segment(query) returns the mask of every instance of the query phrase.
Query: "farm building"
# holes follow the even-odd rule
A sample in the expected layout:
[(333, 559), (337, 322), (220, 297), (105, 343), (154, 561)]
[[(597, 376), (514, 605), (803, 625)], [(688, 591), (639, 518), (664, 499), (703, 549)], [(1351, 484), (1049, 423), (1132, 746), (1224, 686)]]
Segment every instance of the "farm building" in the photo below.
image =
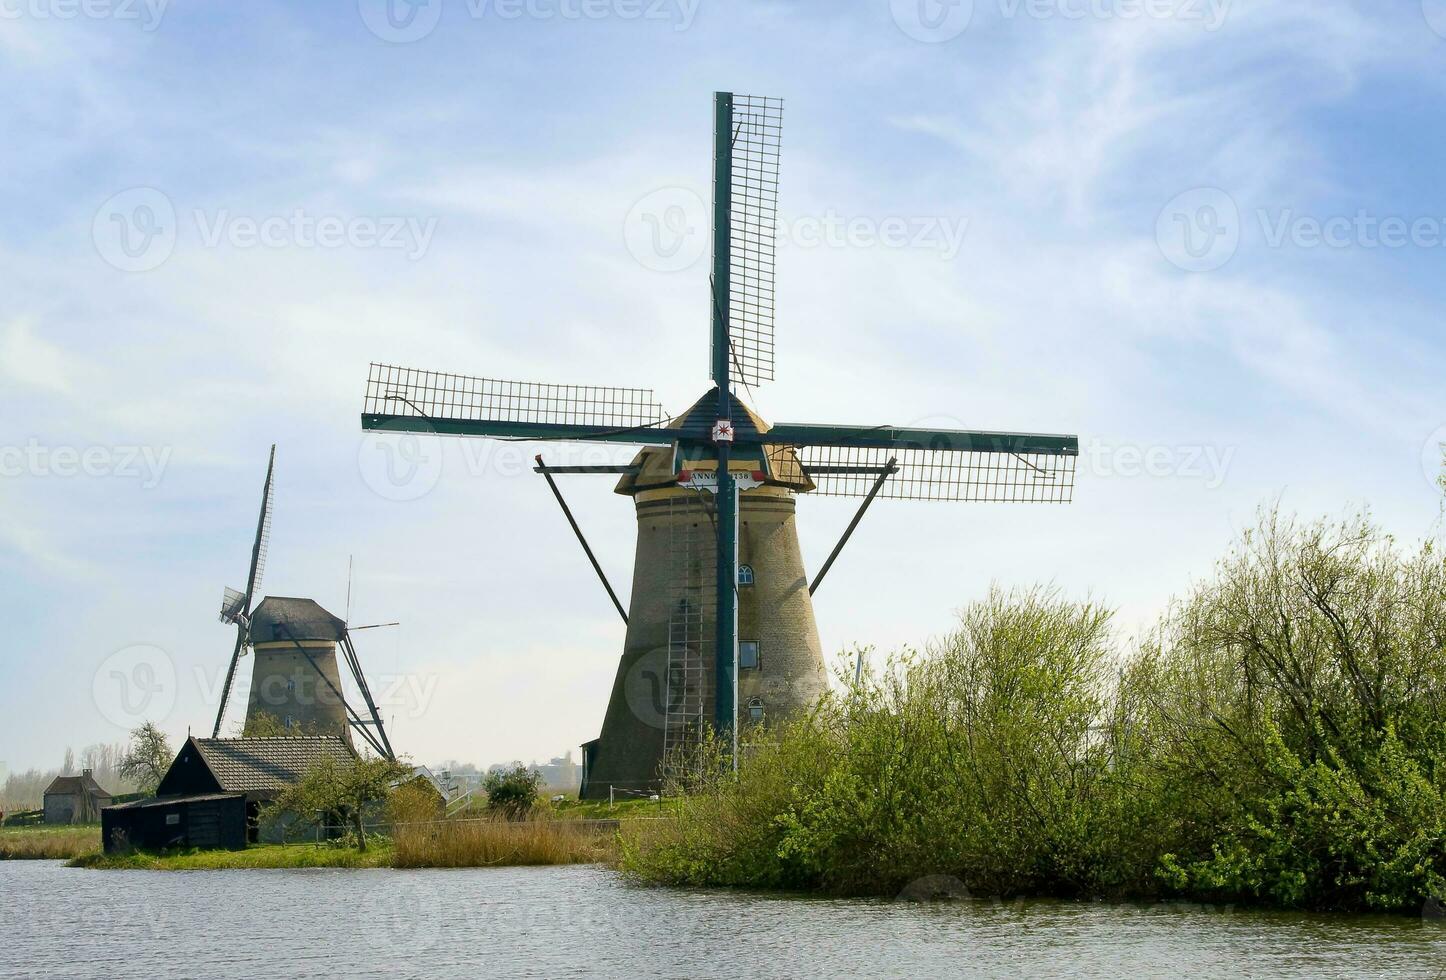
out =
[(93, 778), (93, 770), (87, 768), (78, 776), (58, 776), (46, 790), (43, 797), (44, 819), (47, 824), (95, 823), (100, 817), (102, 808), (110, 805), (112, 798)]
[(296, 816), (285, 815), (273, 820), (261, 821), (260, 809), (325, 759), (349, 760), (355, 756), (349, 744), (339, 736), (300, 736), (292, 737), (215, 739), (188, 738), (158, 787), (156, 798), (107, 808), (103, 812), (103, 840), (108, 851), (130, 846), (151, 849), (175, 847), (240, 847), (249, 842), (279, 842)]

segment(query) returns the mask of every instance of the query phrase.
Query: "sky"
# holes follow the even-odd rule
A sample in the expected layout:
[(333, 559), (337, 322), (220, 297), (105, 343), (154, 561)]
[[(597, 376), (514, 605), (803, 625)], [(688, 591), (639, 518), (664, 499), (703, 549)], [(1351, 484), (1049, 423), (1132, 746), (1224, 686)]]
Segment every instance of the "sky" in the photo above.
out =
[[(751, 399), (766, 420), (1077, 432), (1083, 446), (1073, 504), (1060, 506), (879, 502), (815, 598), (826, 653), (924, 644), (991, 588), (1046, 587), (1111, 605), (1123, 646), (1203, 576), (1263, 504), (1314, 517), (1365, 508), (1404, 542), (1439, 532), (1446, 237), (1440, 110), (1446, 79), (1446, 0), (843, 0), (827, 3), (690, 0), (360, 0), (330, 4), (132, 0), (0, 0), (0, 701), (0, 768), (55, 767), (67, 748), (117, 740), (148, 718), (176, 739), (209, 732), (234, 632), (216, 620), (223, 586), (243, 586), (268, 449), (277, 444), (276, 511), (262, 594), (311, 596), (355, 625), (400, 621), (356, 640), (397, 749), (422, 762), (548, 759), (598, 735), (624, 631), (530, 459), (598, 461), (569, 448), (441, 439), (389, 444), (359, 430), (365, 376), (372, 361), (498, 378), (650, 388), (676, 412), (707, 390), (706, 201), (714, 89), (784, 98), (776, 378)], [(611, 579), (627, 590), (635, 517), (607, 477), (572, 477), (563, 488)], [(806, 567), (820, 567), (857, 502), (802, 498), (798, 520)]]

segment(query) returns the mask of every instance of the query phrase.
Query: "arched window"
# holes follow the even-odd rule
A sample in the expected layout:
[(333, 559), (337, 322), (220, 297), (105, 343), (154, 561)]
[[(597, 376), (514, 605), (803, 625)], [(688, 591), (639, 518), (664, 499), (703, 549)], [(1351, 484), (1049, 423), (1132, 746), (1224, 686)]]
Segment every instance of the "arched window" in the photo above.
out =
[(738, 584), (740, 587), (751, 586), (754, 584), (754, 571), (750, 564), (740, 564), (738, 567)]
[(758, 698), (752, 698), (748, 703), (748, 707), (749, 717), (752, 722), (757, 723), (762, 722), (764, 717), (764, 706), (762, 700)]

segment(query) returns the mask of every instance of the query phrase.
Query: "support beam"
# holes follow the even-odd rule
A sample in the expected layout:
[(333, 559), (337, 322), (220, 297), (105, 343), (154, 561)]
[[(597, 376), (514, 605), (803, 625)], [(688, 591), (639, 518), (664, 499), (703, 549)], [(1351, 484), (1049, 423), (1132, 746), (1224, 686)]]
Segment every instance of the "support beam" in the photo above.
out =
[[(594, 570), (626, 626), (629, 620), (626, 612), (575, 519), (552, 475), (555, 472), (562, 472), (566, 468), (552, 468), (543, 463), (541, 454), (535, 457), (537, 465), (534, 471), (543, 475)], [(570, 468), (574, 469), (595, 469), (593, 468)]]
[(733, 95), (726, 92), (714, 93), (714, 133), (711, 304), (712, 330), (712, 372), (718, 395), (716, 420), (728, 424), (725, 436), (719, 437), (722, 426), (715, 427), (714, 442), (718, 456), (715, 639), (715, 730), (730, 741), (733, 769), (737, 768), (736, 688), (737, 684), (737, 486), (728, 468), (732, 436), (731, 401), (731, 340), (729, 334), (731, 276), (731, 246)]
[(301, 652), (310, 666), (339, 700), (348, 716), (349, 725), (380, 755), (393, 758), (390, 753), (366, 728), (367, 723), (350, 705), (343, 694), (320, 669), (310, 651), (306, 649), (284, 625), (278, 625), (296, 648)]
[(869, 507), (882, 488), (888, 477), (897, 471), (897, 457), (892, 457), (885, 466), (857, 511), (855, 515), (809, 588), (810, 596), (813, 595), (847, 543)]
[(367, 707), (377, 734), (383, 744), (387, 758), (394, 761), (396, 757), (388, 737), (378, 709), (371, 693), (348, 630), (343, 633), (342, 647), (355, 681)]

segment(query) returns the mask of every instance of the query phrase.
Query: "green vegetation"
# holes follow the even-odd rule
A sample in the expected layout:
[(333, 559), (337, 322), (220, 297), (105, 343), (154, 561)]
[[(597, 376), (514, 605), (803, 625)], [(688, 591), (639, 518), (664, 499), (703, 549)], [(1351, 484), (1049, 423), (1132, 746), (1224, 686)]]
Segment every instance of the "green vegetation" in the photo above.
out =
[(154, 793), (175, 757), (166, 736), (154, 723), (148, 721), (131, 732), (130, 742), (117, 767), (118, 774), (132, 783), (143, 793), (149, 795)]
[(100, 825), (42, 825), (0, 829), (0, 860), (50, 859), (68, 859), (99, 852), (101, 848)]
[(390, 866), (393, 854), (388, 846), (375, 846), (365, 851), (347, 847), (318, 846), (313, 844), (252, 845), (242, 850), (188, 850), (157, 854), (135, 851), (126, 854), (106, 855), (95, 852), (70, 861), (72, 867), (113, 870), (159, 870), (163, 871), (253, 869), (316, 868), (369, 868)]
[[(320, 812), (336, 814), (353, 826), (351, 841), (364, 853), (368, 848), (368, 835), (362, 827), (367, 808), (387, 802), (394, 784), (411, 773), (411, 766), (387, 759), (356, 757), (348, 760), (324, 759), (306, 774), (299, 783), (288, 787), (266, 806), (263, 819), (278, 817), (287, 813), (308, 814)], [(298, 833), (310, 829), (308, 824), (299, 821), (292, 826)]]
[(489, 812), (511, 819), (523, 819), (531, 812), (537, 803), (542, 781), (540, 774), (519, 763), (510, 768), (489, 773), (482, 784), (487, 797), (487, 808)]
[(1173, 897), (1315, 909), (1368, 909), (1415, 912), (1446, 890), (1446, 565), (1431, 544), (1406, 554), (1365, 517), (1303, 526), (1269, 514), (1128, 654), (1116, 651), (1108, 610), (1043, 591), (993, 595), (963, 612), (958, 629), (921, 652), (902, 652), (822, 704), (810, 719), (752, 736), (736, 778), (721, 765), (716, 747), (706, 746), (687, 802), (662, 820), (629, 822), (622, 831), (621, 865), (631, 876), (654, 882), (820, 890), (840, 894), (894, 894), (931, 875), (980, 896)]

